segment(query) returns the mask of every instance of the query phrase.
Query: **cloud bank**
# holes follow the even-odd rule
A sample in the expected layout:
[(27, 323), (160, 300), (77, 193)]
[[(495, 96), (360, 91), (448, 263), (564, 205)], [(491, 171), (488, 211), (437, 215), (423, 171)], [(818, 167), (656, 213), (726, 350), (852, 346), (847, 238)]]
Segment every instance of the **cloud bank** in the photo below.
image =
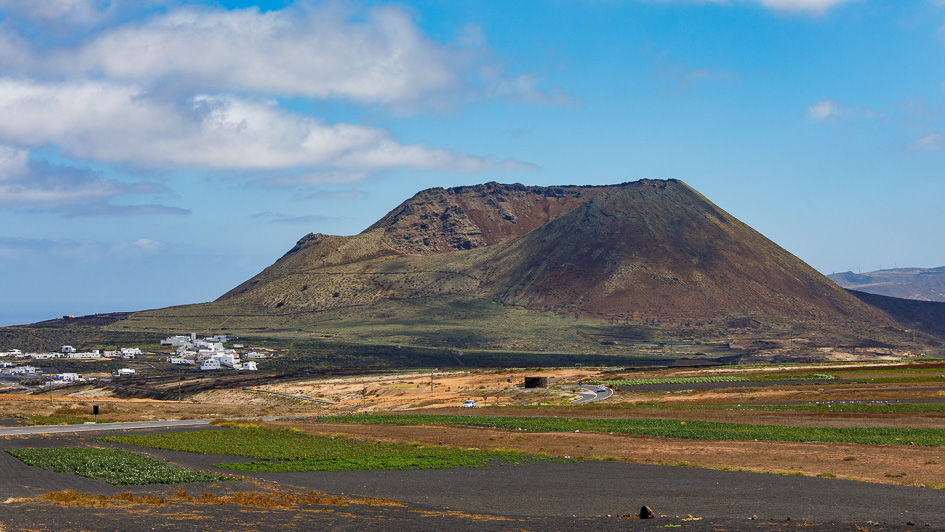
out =
[(703, 4), (736, 5), (742, 4), (749, 5), (755, 5), (781, 12), (794, 13), (822, 14), (836, 6), (857, 1), (858, 0), (654, 0), (661, 3), (680, 3)]
[[(311, 113), (312, 102), (339, 103), (395, 115), (438, 112), (481, 98), (545, 104), (569, 103), (568, 95), (542, 89), (539, 79), (530, 74), (509, 76), (492, 61), (484, 37), (440, 44), (425, 36), (405, 9), (393, 6), (355, 7), (340, 3), (314, 4), (303, 2), (278, 10), (179, 7), (166, 2), (147, 2), (135, 13), (131, 3), (90, 0), (54, 0), (28, 3), (0, 0), (0, 148), (9, 151), (0, 164), (0, 206), (71, 205), (145, 192), (142, 186), (103, 178), (84, 170), (68, 169), (32, 160), (34, 151), (50, 146), (69, 159), (135, 171), (193, 170), (242, 174), (276, 171), (276, 186), (307, 186), (313, 181), (285, 176), (317, 176), (321, 183), (348, 182), (393, 169), (462, 172), (521, 170), (535, 167), (512, 159), (497, 159), (424, 144), (400, 142), (385, 128), (345, 121), (328, 122)], [(156, 204), (124, 209), (126, 213), (179, 213)]]

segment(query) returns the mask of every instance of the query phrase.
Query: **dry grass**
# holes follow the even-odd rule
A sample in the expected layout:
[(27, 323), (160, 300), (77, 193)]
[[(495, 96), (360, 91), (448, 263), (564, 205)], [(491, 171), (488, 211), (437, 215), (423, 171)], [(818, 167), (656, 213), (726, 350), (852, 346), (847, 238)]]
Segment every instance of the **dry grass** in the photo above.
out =
[[(353, 504), (382, 507), (396, 507), (405, 506), (403, 502), (377, 497), (350, 498), (343, 496), (334, 496), (315, 491), (300, 492), (289, 490), (267, 490), (239, 491), (220, 494), (205, 492), (198, 496), (190, 495), (184, 487), (179, 487), (176, 492), (165, 497), (147, 496), (139, 496), (127, 492), (109, 495), (99, 495), (66, 490), (51, 492), (41, 495), (39, 499), (62, 506), (87, 507), (110, 507), (119, 504), (159, 506), (176, 502), (186, 504), (209, 505), (235, 505), (245, 507), (268, 509), (284, 509), (296, 507), (300, 504), (341, 507)], [(10, 498), (5, 503), (16, 503), (31, 502), (29, 498)]]
[(413, 510), (410, 512), (418, 514), (424, 517), (448, 517), (469, 519), (481, 521), (522, 521), (522, 519), (517, 519), (508, 517), (504, 517), (469, 513), (452, 510)]
[(366, 497), (350, 501), (354, 504), (359, 504), (373, 506), (396, 506), (398, 507), (405, 506), (405, 503), (388, 499), (377, 497)]
[(79, 493), (72, 489), (66, 490), (51, 492), (42, 495), (38, 498), (63, 506), (92, 507), (106, 507), (113, 506), (115, 502), (120, 502), (139, 505), (146, 505), (159, 506), (168, 503), (167, 499), (162, 497), (143, 496), (139, 496), (126, 492), (110, 495), (94, 495), (86, 493)]

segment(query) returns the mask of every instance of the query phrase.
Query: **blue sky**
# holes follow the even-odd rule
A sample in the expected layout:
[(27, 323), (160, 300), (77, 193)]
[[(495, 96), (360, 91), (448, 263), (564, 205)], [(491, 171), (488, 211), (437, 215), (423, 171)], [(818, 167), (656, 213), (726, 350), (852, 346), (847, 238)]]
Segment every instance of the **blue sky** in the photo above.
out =
[(945, 213), (945, 3), (941, 0), (615, 0), (344, 2), (0, 0), (0, 326), (73, 314), (134, 310), (212, 300), (273, 262), (307, 232), (354, 235), (420, 189), (499, 181), (540, 185), (617, 183), (645, 178), (678, 178), (823, 273), (945, 265)]

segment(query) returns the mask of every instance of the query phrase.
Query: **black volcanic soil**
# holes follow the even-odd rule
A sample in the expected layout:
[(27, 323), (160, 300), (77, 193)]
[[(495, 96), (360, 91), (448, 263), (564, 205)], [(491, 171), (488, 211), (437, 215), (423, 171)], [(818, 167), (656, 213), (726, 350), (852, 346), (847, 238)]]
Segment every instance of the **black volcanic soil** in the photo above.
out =
[[(910, 521), (925, 529), (945, 528), (945, 491), (824, 479), (607, 462), (541, 463), (516, 467), (500, 466), (472, 469), (417, 471), (311, 472), (254, 474), (244, 482), (115, 488), (102, 482), (27, 467), (6, 453), (0, 453), (0, 530), (253, 530), (289, 527), (293, 529), (462, 530), (638, 530), (669, 526), (694, 530), (818, 530), (910, 530)], [(74, 507), (42, 498), (41, 494), (66, 489), (97, 495), (128, 494), (163, 498), (161, 505), (116, 501), (80, 502)], [(91, 441), (73, 436), (14, 438), (0, 439), (0, 448), (90, 445)], [(147, 454), (182, 465), (209, 470), (221, 457), (144, 449)], [(312, 489), (332, 496), (273, 507), (274, 500), (301, 496)], [(661, 517), (651, 520), (631, 519), (645, 503)], [(244, 491), (244, 504), (234, 503), (233, 495)]]

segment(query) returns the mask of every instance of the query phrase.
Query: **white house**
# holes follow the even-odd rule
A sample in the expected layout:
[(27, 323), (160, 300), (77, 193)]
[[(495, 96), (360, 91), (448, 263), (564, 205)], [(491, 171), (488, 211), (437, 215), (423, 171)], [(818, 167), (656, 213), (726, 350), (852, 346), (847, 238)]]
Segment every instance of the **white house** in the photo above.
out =
[(186, 365), (191, 365), (195, 364), (195, 360), (191, 358), (177, 357), (168, 357), (167, 362), (171, 364)]
[(195, 334), (189, 336), (177, 335), (173, 336), (161, 341), (161, 345), (168, 345), (179, 346), (192, 345), (195, 338)]
[(71, 359), (98, 359), (102, 358), (101, 352), (98, 350), (94, 350), (90, 352), (81, 352), (83, 353), (75, 352), (70, 353), (66, 356)]
[(240, 364), (235, 368), (245, 371), (256, 371), (258, 370), (256, 361), (247, 361)]
[(53, 380), (63, 382), (77, 382), (84, 381), (79, 374), (75, 373), (60, 373), (54, 375)]
[(217, 370), (221, 369), (221, 365), (218, 359), (212, 358), (208, 358), (203, 360), (200, 366), (200, 370), (203, 371), (213, 370)]
[(136, 370), (129, 368), (122, 368), (117, 371), (116, 376), (131, 376), (136, 374)]
[(244, 354), (245, 358), (250, 359), (263, 359), (268, 358), (268, 355), (262, 353), (254, 352), (256, 351), (251, 351), (251, 352)]
[(125, 358), (132, 358), (142, 355), (141, 349), (137, 348), (121, 348), (120, 351), (121, 356)]
[(240, 364), (240, 360), (238, 356), (232, 353), (218, 353), (210, 357), (216, 360), (222, 365), (230, 366), (231, 367), (235, 367)]
[(73, 346), (67, 345), (63, 345), (61, 348), (61, 352), (67, 354), (76, 352), (76, 350)]

